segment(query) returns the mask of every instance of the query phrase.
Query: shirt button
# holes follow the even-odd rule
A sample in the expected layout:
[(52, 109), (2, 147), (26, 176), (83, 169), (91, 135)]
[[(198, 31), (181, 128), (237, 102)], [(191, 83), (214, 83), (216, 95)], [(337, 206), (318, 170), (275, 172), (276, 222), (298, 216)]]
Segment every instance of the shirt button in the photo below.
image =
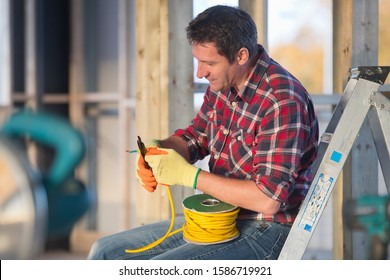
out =
[(216, 160), (221, 156), (219, 154), (215, 154), (214, 157), (215, 161)]
[(230, 104), (234, 107), (238, 106), (237, 105), (237, 102), (234, 101)]
[(239, 135), (237, 138), (238, 141), (241, 141), (242, 139), (241, 135), (240, 137)]
[(224, 129), (223, 132), (224, 135), (226, 135), (230, 132), (229, 131), (228, 129)]

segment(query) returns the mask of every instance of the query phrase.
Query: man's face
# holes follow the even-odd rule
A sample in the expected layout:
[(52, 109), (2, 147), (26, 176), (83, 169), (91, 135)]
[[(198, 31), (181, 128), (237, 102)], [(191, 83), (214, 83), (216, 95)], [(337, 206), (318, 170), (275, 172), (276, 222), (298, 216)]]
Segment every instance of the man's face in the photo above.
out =
[(201, 44), (193, 43), (192, 48), (193, 56), (197, 59), (198, 63), (197, 72), (197, 78), (205, 78), (209, 81), (211, 90), (218, 92), (226, 89), (232, 87), (236, 86), (236, 76), (238, 69), (238, 63), (234, 62), (233, 64), (229, 63), (228, 59), (218, 53), (217, 49), (213, 43), (205, 43)]

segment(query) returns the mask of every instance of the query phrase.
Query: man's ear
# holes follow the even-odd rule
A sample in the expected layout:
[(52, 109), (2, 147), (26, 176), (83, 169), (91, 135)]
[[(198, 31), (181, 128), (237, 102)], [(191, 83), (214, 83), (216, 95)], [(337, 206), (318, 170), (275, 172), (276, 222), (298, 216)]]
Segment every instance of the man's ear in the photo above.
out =
[(243, 65), (249, 60), (249, 52), (247, 48), (243, 47), (238, 51), (237, 56), (237, 60), (238, 64)]

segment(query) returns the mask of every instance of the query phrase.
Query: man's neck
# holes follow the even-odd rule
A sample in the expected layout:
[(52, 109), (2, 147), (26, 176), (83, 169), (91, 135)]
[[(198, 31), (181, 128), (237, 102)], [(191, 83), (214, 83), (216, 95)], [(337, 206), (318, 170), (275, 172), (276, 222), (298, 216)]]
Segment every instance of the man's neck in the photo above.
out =
[(234, 86), (236, 92), (240, 92), (240, 91), (243, 87), (245, 83), (252, 71), (255, 66), (260, 55), (261, 54), (257, 53), (255, 55), (251, 57), (247, 63), (245, 65), (242, 73), (242, 77), (241, 81), (238, 85)]

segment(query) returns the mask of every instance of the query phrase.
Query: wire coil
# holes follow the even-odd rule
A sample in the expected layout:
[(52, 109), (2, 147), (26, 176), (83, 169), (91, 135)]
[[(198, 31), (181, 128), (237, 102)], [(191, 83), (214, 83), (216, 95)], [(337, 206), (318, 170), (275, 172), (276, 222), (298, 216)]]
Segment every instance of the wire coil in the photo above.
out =
[(143, 247), (136, 249), (126, 249), (125, 253), (139, 253), (153, 248), (161, 243), (170, 236), (183, 231), (183, 237), (186, 242), (204, 245), (220, 243), (226, 242), (234, 239), (239, 236), (239, 232), (236, 226), (236, 220), (239, 208), (226, 203), (224, 203), (206, 194), (190, 196), (183, 201), (185, 220), (185, 222), (181, 228), (172, 232), (175, 217), (174, 216), (175, 211), (172, 197), (170, 187), (166, 185), (171, 209), (171, 223), (165, 235), (159, 239)]
[(232, 211), (228, 212), (215, 214), (216, 213), (203, 213), (193, 212), (185, 208), (184, 211), (186, 222), (183, 226), (183, 237), (185, 241), (193, 243), (206, 245), (207, 244), (212, 244), (226, 242), (238, 237), (239, 233), (236, 227), (236, 219), (239, 209), (237, 208)]

